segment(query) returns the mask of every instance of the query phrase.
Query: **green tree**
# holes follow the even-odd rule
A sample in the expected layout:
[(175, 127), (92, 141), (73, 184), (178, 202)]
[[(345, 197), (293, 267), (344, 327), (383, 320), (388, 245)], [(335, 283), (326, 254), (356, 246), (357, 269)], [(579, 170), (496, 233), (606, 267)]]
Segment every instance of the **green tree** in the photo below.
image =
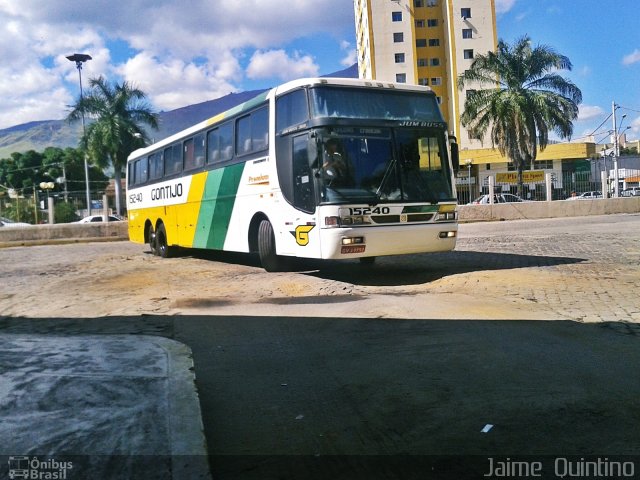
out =
[(90, 121), (81, 140), (81, 145), (87, 152), (91, 160), (98, 166), (103, 168), (113, 166), (116, 194), (116, 212), (121, 215), (121, 180), (127, 158), (132, 151), (143, 146), (149, 141), (143, 126), (144, 123), (154, 129), (158, 129), (158, 116), (147, 103), (145, 93), (127, 82), (112, 85), (101, 76), (90, 80), (90, 92), (78, 100), (67, 117), (68, 121), (77, 121), (84, 114)]
[(459, 78), (459, 89), (475, 89), (467, 94), (461, 119), (462, 126), (466, 126), (473, 138), (482, 139), (489, 132), (493, 147), (497, 147), (501, 153), (511, 160), (518, 173), (518, 193), (522, 195), (522, 171), (536, 159), (538, 147), (541, 151), (547, 146), (551, 130), (562, 138), (570, 138), (573, 132), (573, 122), (578, 116), (578, 105), (582, 100), (582, 92), (571, 81), (559, 75), (556, 70), (571, 70), (572, 64), (568, 58), (555, 52), (551, 47), (540, 45), (532, 49), (530, 38), (524, 35), (512, 46), (500, 40), (496, 51), (477, 56), (469, 68)]
[(24, 222), (33, 224), (36, 223), (35, 218), (35, 210), (33, 201), (31, 197), (25, 197), (21, 198), (20, 197), (9, 200), (4, 208), (2, 214), (11, 220), (19, 222)]
[[(48, 181), (56, 181), (56, 185), (55, 192), (64, 192), (64, 183), (62, 179), (66, 178), (67, 187), (67, 191), (77, 198), (77, 193), (83, 193), (85, 188), (84, 155), (82, 150), (68, 147), (64, 149), (56, 147), (48, 147), (43, 151), (42, 170)], [(105, 190), (109, 182), (108, 178), (99, 167), (90, 164), (89, 169), (89, 179), (92, 190)], [(57, 180), (61, 181), (59, 184)]]
[(34, 186), (38, 184), (42, 175), (42, 154), (29, 149), (29, 151), (23, 153), (17, 152), (12, 153), (9, 158), (0, 160), (0, 184), (15, 190), (19, 195), (32, 195)]

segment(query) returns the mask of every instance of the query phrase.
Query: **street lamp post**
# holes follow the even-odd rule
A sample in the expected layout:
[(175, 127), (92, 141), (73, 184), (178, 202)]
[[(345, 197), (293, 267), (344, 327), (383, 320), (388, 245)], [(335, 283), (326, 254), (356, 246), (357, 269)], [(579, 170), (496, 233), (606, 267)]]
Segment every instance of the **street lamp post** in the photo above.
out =
[(47, 208), (48, 214), (49, 224), (54, 224), (54, 218), (53, 205), (51, 201), (50, 202), (49, 191), (52, 190), (56, 185), (52, 182), (41, 182), (39, 185), (41, 189), (46, 191), (47, 195)]
[[(81, 102), (83, 99), (82, 79), (81, 72), (83, 63), (93, 58), (87, 54), (79, 54), (77, 53), (66, 57), (69, 61), (75, 62), (79, 74), (80, 96)], [(89, 173), (87, 157), (85, 151), (84, 156), (85, 184), (86, 182), (86, 198), (88, 215), (91, 215), (90, 185), (89, 182)], [(83, 135), (86, 134), (84, 111), (81, 111), (82, 119)]]
[(466, 167), (467, 165), (468, 173), (468, 188), (469, 198), (469, 202), (470, 204), (472, 200), (471, 183), (471, 171), (472, 159), (466, 159), (465, 162)]

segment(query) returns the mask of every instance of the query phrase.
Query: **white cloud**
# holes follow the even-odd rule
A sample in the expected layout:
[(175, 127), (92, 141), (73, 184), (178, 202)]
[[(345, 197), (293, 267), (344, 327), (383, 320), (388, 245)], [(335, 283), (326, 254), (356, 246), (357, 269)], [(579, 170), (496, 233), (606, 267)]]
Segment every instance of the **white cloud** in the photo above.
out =
[(200, 66), (177, 59), (161, 62), (156, 58), (147, 53), (141, 53), (131, 59), (118, 69), (119, 73), (128, 81), (149, 94), (150, 101), (158, 108), (162, 110), (168, 110), (182, 107), (186, 105), (201, 102), (227, 94), (235, 90), (234, 86), (226, 80), (236, 72), (239, 67), (232, 57), (226, 64), (220, 65), (221, 74), (215, 71), (211, 71), (205, 66)]
[(349, 67), (357, 62), (357, 51), (355, 47), (353, 47), (351, 43), (347, 41), (342, 41), (340, 47), (343, 52), (347, 55), (342, 59), (340, 63), (344, 66)]
[(248, 77), (252, 79), (261, 79), (278, 78), (282, 80), (288, 80), (305, 76), (317, 76), (319, 68), (314, 62), (313, 58), (308, 55), (301, 55), (295, 51), (292, 58), (283, 50), (271, 50), (266, 52), (256, 51), (251, 58), (247, 71)]
[(590, 76), (592, 72), (592, 68), (589, 66), (587, 66), (585, 65), (578, 70), (578, 74), (583, 77)]
[(604, 110), (598, 106), (580, 105), (579, 110), (578, 121), (585, 121), (594, 119), (600, 117), (604, 116)]
[(640, 49), (636, 49), (630, 54), (623, 57), (622, 63), (625, 65), (629, 65), (640, 62)]
[(634, 138), (637, 138), (640, 133), (640, 117), (637, 117), (632, 121), (630, 125), (631, 127), (630, 131), (634, 133), (636, 137)]
[(496, 0), (495, 5), (496, 13), (498, 14), (505, 13), (511, 10), (515, 4), (517, 0)]
[[(26, 121), (65, 117), (67, 107), (78, 93), (78, 78), (75, 66), (64, 57), (73, 53), (88, 53), (94, 58), (82, 67), (83, 80), (102, 75), (112, 81), (130, 80), (144, 90), (157, 108), (168, 109), (206, 100), (241, 89), (245, 79), (289, 79), (295, 76), (315, 75), (320, 72), (319, 61), (309, 53), (295, 53), (294, 42), (321, 33), (335, 54), (331, 69), (355, 57), (355, 51), (339, 49), (340, 40), (353, 38), (353, 3), (345, 0), (323, 0), (322, 5), (306, 0), (244, 0), (232, 2), (193, 0), (187, 3), (170, 0), (95, 0), (81, 4), (67, 0), (30, 0), (26, 2), (0, 0), (0, 95), (0, 129)], [(133, 50), (132, 57), (126, 58), (111, 50), (114, 41)], [(35, 106), (31, 106), (34, 98), (41, 98)]]

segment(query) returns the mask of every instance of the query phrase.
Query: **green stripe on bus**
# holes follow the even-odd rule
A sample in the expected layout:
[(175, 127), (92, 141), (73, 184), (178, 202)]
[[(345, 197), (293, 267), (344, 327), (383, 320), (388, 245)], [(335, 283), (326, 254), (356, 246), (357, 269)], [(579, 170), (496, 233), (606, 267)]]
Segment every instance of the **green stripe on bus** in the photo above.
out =
[(414, 213), (426, 213), (435, 212), (439, 210), (439, 205), (419, 205), (417, 206), (405, 206), (402, 211), (403, 214)]
[(198, 248), (223, 249), (239, 185), (244, 167), (243, 163), (219, 169), (213, 170), (208, 173), (201, 204), (194, 238), (193, 247)]

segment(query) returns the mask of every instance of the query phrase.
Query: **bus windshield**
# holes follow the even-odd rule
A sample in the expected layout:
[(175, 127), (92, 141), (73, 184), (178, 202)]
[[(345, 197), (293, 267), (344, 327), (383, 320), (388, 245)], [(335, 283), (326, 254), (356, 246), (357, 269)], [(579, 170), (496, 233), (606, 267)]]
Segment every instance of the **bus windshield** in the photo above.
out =
[(455, 200), (452, 192), (450, 170), (444, 141), (445, 137), (443, 130), (424, 128), (397, 128), (395, 129), (366, 129), (371, 133), (364, 135), (345, 135), (325, 134), (319, 136), (322, 164), (315, 176), (317, 180), (321, 203), (349, 203), (360, 202), (365, 203), (392, 202), (433, 202)]
[(407, 120), (425, 122), (444, 122), (435, 95), (429, 93), (394, 91), (386, 89), (377, 90), (352, 88), (318, 87), (310, 89), (311, 105), (312, 109), (311, 116), (317, 118), (354, 118), (376, 120), (393, 120), (398, 121)]

